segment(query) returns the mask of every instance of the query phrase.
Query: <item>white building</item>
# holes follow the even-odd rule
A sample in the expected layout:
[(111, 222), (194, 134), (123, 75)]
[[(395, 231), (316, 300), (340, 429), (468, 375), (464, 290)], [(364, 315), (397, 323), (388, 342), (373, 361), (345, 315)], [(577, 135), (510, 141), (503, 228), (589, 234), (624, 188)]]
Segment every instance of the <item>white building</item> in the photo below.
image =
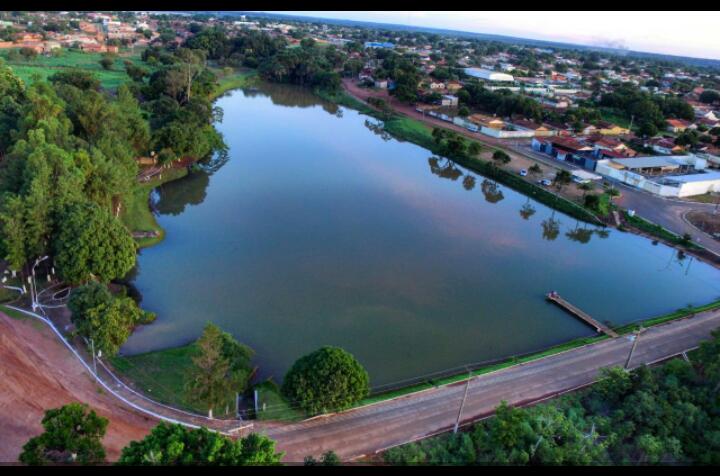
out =
[(481, 79), (489, 81), (494, 81), (513, 82), (514, 80), (513, 76), (509, 74), (503, 73), (482, 68), (465, 68), (464, 71), (467, 75)]
[(601, 160), (597, 162), (595, 172), (657, 195), (668, 197), (683, 197), (703, 194), (713, 191), (720, 191), (720, 172), (704, 172), (708, 162), (702, 158), (692, 155), (684, 156), (667, 156), (641, 157), (629, 159), (615, 159)]

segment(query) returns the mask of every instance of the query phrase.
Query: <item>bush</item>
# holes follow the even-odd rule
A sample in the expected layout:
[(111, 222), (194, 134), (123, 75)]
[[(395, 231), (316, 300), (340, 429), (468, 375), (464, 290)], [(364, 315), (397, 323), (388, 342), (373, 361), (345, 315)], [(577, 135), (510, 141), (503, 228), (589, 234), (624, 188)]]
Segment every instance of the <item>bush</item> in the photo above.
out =
[(320, 349), (298, 359), (287, 373), (282, 386), (282, 393), (293, 404), (311, 414), (315, 414), (346, 409), (369, 394), (369, 377), (367, 372), (357, 360), (349, 352), (337, 347), (325, 346)]

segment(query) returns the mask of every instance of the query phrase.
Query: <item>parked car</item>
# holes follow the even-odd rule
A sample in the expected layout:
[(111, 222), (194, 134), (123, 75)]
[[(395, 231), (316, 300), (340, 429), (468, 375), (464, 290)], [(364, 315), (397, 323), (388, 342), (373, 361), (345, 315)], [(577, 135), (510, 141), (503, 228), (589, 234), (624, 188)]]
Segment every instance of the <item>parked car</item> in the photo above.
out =
[(552, 184), (552, 180), (550, 179), (545, 178), (540, 180), (539, 179), (538, 183), (544, 186), (549, 186)]
[(524, 177), (525, 175), (526, 177), (528, 173), (526, 169), (522, 169), (519, 171), (519, 175)]

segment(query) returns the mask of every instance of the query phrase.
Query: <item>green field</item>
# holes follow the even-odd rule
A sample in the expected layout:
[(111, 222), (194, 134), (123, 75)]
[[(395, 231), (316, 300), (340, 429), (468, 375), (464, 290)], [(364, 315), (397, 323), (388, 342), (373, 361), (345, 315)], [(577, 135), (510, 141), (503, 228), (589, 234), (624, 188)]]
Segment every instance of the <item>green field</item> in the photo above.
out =
[(67, 50), (63, 49), (59, 57), (39, 55), (34, 59), (27, 61), (22, 59), (8, 61), (9, 49), (0, 50), (0, 56), (27, 85), (31, 84), (36, 76), (43, 80), (59, 71), (77, 68), (94, 73), (100, 82), (102, 87), (108, 89), (113, 89), (130, 80), (125, 71), (124, 61), (129, 60), (136, 64), (141, 65), (151, 70), (149, 66), (141, 61), (140, 57), (141, 51), (137, 49), (132, 54), (121, 52), (116, 58), (112, 70), (104, 70), (99, 62), (104, 55), (100, 53), (87, 53), (71, 49)]

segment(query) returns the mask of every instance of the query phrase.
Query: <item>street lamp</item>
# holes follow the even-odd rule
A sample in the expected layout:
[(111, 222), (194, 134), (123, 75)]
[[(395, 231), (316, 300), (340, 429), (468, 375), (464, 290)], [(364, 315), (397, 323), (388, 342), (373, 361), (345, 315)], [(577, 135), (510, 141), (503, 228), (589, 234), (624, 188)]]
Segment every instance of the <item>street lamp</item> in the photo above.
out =
[[(32, 277), (28, 277), (28, 279), (31, 284), (31, 293), (32, 307), (34, 313), (40, 305), (37, 301), (37, 287), (35, 281), (35, 269), (38, 264), (45, 260), (49, 258), (47, 255), (37, 259), (31, 269), (31, 273)], [(34, 291), (34, 296), (32, 295)]]
[(635, 332), (632, 340), (633, 342), (631, 349), (624, 367), (625, 370), (627, 370), (629, 366), (631, 359), (636, 347), (639, 340), (640, 334), (645, 330), (641, 325), (640, 328), (636, 331)]

